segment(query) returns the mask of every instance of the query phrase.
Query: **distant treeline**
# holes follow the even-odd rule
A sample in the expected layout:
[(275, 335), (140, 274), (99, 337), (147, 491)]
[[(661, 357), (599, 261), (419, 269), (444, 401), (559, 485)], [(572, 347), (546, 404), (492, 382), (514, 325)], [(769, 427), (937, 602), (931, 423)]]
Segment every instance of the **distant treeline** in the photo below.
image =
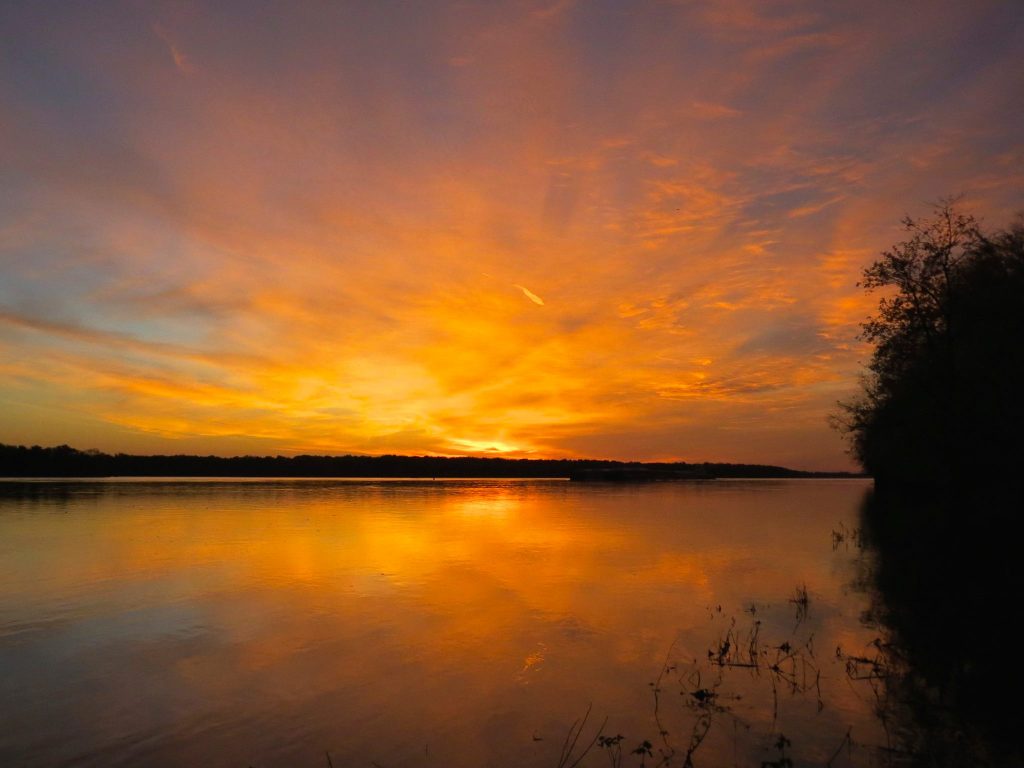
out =
[(777, 466), (721, 463), (648, 463), (574, 459), (514, 459), (479, 457), (318, 455), (220, 457), (216, 456), (108, 454), (92, 450), (80, 451), (65, 445), (50, 448), (0, 445), (0, 477), (98, 477), (121, 476), (210, 477), (494, 477), (563, 478), (582, 470), (615, 469), (682, 470), (700, 469), (704, 474), (720, 478), (786, 478), (855, 476), (848, 473), (824, 473), (799, 471)]

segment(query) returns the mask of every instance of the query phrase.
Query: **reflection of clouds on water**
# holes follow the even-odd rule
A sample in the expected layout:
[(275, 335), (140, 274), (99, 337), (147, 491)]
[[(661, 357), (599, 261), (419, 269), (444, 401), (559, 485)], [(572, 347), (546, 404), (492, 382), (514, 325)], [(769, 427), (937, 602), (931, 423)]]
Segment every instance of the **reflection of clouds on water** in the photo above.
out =
[(547, 648), (544, 643), (538, 643), (535, 650), (526, 655), (523, 661), (522, 667), (516, 677), (517, 681), (525, 686), (530, 683), (532, 675), (540, 671), (546, 659)]
[(582, 640), (596, 634), (596, 630), (591, 626), (578, 618), (573, 616), (568, 616), (556, 622), (556, 626), (562, 635), (571, 640)]
[[(733, 613), (746, 624), (761, 620), (763, 641), (779, 647), (793, 629), (793, 590), (807, 581), (811, 609), (800, 631), (813, 632), (819, 658), (841, 630), (856, 639), (859, 595), (844, 595), (836, 564), (851, 554), (830, 551), (830, 532), (836, 518), (849, 519), (865, 487), (861, 482), (670, 485), (597, 489), (560, 481), (316, 482), (263, 480), (258, 483), (99, 484), (86, 502), (64, 493), (0, 498), (0, 552), (9, 575), (0, 574), (0, 632), (10, 604), (30, 614), (62, 607), (84, 628), (90, 621), (135, 633), (130, 642), (67, 643), (59, 665), (46, 658), (59, 630), (30, 615), (40, 631), (0, 639), (0, 672), (12, 658), (23, 670), (0, 680), (0, 714), (15, 725), (0, 732), (0, 755), (21, 749), (18, 734), (34, 732), (52, 740), (40, 762), (58, 764), (91, 745), (112, 743), (118, 734), (163, 733), (131, 756), (157, 766), (166, 754), (199, 765), (224, 755), (257, 765), (278, 754), (281, 764), (322, 764), (321, 745), (329, 747), (335, 764), (416, 764), (429, 740), (431, 758), (451, 767), (554, 765), (565, 730), (592, 700), (595, 714), (631, 737), (654, 739), (649, 687), (676, 636), (679, 663), (704, 659)], [(814, 699), (787, 699), (779, 709), (795, 747), (804, 729), (822, 729), (820, 744), (833, 748), (855, 718), (871, 718), (870, 708), (838, 684), (823, 684), (827, 710), (816, 715)], [(768, 678), (731, 669), (721, 701), (740, 693), (743, 721), (770, 727)], [(56, 726), (40, 722), (43, 710), (9, 703), (58, 697), (59, 722), (81, 722), (63, 741)], [(699, 754), (706, 764), (732, 760), (731, 730), (714, 730)], [(107, 714), (103, 729), (86, 728), (96, 703)], [(761, 599), (756, 618), (743, 612), (754, 595)], [(128, 710), (118, 702), (167, 698)], [(678, 690), (673, 693), (676, 719), (686, 717)], [(754, 751), (750, 765), (773, 756)], [(132, 616), (133, 603), (153, 610)], [(724, 611), (709, 620), (708, 605)]]
[(458, 499), (449, 505), (450, 509), (457, 514), (469, 517), (498, 518), (504, 518), (517, 509), (521, 502), (513, 497), (504, 498), (487, 495), (481, 496), (470, 496)]

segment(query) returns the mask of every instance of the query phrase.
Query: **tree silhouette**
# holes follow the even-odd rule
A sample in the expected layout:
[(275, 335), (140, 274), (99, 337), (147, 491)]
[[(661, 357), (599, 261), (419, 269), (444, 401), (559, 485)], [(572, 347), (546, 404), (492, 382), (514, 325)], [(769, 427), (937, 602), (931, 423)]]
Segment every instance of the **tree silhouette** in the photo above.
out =
[(1024, 221), (987, 236), (973, 217), (958, 211), (952, 201), (944, 201), (928, 219), (904, 219), (909, 238), (891, 248), (865, 270), (860, 285), (869, 291), (886, 290), (876, 314), (863, 325), (862, 338), (875, 345), (860, 398), (841, 404), (840, 425), (851, 437), (853, 454), (880, 485), (945, 486), (971, 484), (975, 478), (1019, 470), (1024, 411)]

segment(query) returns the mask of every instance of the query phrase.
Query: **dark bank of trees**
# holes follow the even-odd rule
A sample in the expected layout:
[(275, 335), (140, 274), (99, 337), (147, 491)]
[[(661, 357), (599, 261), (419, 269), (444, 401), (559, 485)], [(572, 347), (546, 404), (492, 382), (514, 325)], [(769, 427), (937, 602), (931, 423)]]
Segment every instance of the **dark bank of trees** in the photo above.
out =
[(562, 478), (588, 470), (644, 470), (668, 472), (675, 470), (699, 470), (702, 475), (723, 478), (784, 478), (846, 476), (846, 473), (820, 473), (799, 471), (776, 466), (720, 463), (648, 463), (561, 459), (507, 459), (494, 457), (380, 456), (252, 456), (230, 457), (179, 455), (150, 455), (108, 454), (95, 451), (80, 451), (65, 445), (54, 447), (0, 445), (0, 477), (95, 477), (118, 476), (200, 477), (487, 477)]
[(840, 420), (851, 438), (853, 453), (879, 487), (940, 488), (1004, 484), (1021, 469), (1024, 422), (1024, 221), (997, 232), (985, 233), (975, 219), (947, 203), (937, 208), (934, 217), (904, 221), (909, 238), (895, 246), (864, 271), (863, 288), (889, 290), (879, 304), (878, 314), (864, 325), (863, 338), (876, 345), (860, 398), (842, 405)]

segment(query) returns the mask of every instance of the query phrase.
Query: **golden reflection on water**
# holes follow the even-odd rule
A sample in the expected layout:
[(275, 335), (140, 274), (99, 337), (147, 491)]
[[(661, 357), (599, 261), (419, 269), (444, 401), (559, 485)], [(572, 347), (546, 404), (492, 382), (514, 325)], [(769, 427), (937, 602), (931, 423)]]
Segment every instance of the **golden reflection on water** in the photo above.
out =
[[(873, 637), (857, 621), (866, 599), (847, 588), (855, 575), (856, 553), (831, 551), (830, 530), (854, 522), (864, 483), (818, 481), (589, 486), (557, 481), (252, 481), (236, 483), (85, 483), (51, 488), (51, 493), (0, 495), (0, 628), (1, 716), (14, 726), (0, 736), (0, 755), (30, 764), (162, 765), (213, 762), (247, 765), (318, 765), (328, 749), (336, 765), (555, 765), (567, 727), (588, 708), (630, 739), (653, 738), (651, 687), (668, 653), (699, 662), (728, 621), (762, 621), (764, 633), (784, 639), (793, 629), (792, 594), (805, 583), (813, 599), (806, 626), (823, 658), (837, 646), (858, 647)], [(788, 704), (787, 736), (819, 752), (853, 725), (866, 737), (877, 738), (869, 701), (831, 670), (823, 712), (800, 700)], [(765, 682), (745, 677), (731, 681), (752, 736), (706, 744), (708, 765), (730, 750), (757, 759), (774, 730)], [(743, 611), (759, 605), (757, 620)]]

